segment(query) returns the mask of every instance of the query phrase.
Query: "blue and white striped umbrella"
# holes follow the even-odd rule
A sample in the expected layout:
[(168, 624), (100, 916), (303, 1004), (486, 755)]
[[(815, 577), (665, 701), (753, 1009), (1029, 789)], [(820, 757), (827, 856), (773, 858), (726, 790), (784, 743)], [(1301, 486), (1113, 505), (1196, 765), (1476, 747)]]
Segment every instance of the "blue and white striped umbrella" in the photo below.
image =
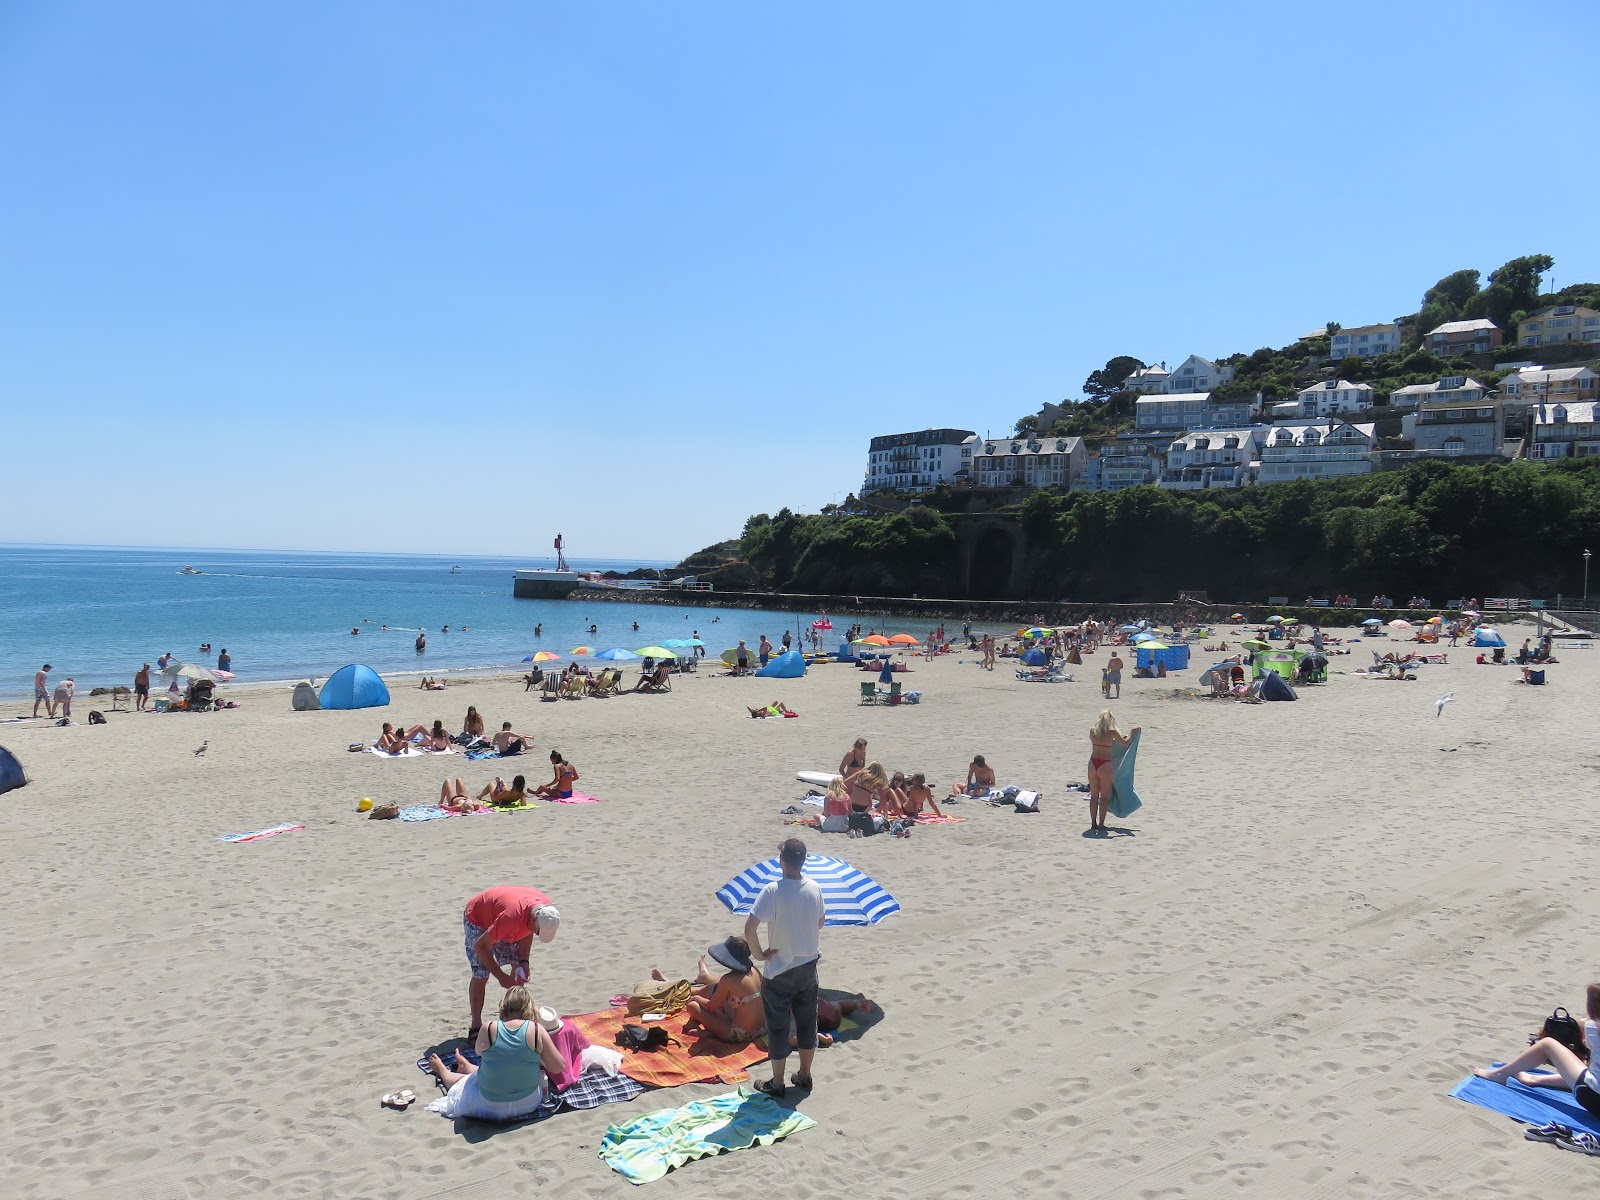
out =
[[(900, 910), (898, 902), (869, 876), (844, 860), (809, 853), (801, 873), (818, 884), (825, 901), (825, 926), (855, 926), (875, 924)], [(780, 861), (775, 857), (748, 868), (716, 892), (716, 896), (733, 914), (749, 914), (764, 885), (783, 877)]]

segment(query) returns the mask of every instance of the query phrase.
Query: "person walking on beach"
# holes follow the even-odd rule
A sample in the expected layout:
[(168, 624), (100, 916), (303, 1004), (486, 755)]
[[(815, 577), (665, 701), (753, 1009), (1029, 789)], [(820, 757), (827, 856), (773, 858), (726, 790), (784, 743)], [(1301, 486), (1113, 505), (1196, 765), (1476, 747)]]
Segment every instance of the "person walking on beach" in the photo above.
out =
[(1125, 663), (1114, 649), (1105, 669), (1104, 693), (1107, 698), (1114, 699), (1120, 699), (1120, 691), (1121, 673)]
[[(462, 914), (464, 947), (471, 974), (469, 987), (470, 1023), (468, 1038), (475, 1038), (479, 1032), (488, 979), (492, 975), (506, 990), (527, 981), (531, 947), (535, 934), (545, 944), (555, 939), (561, 916), (546, 894), (530, 887), (504, 885), (485, 890), (469, 899)], [(513, 972), (502, 969), (507, 963), (516, 964)]]
[(1112, 744), (1127, 746), (1133, 734), (1140, 732), (1141, 726), (1134, 726), (1127, 736), (1118, 731), (1113, 713), (1108, 709), (1102, 711), (1090, 731), (1091, 751), (1089, 762), (1091, 830), (1104, 832), (1110, 794), (1113, 782), (1112, 755)]
[(136, 711), (144, 711), (148, 704), (150, 677), (150, 664), (144, 663), (136, 674), (134, 680), (134, 691)]
[[(806, 1091), (812, 1088), (812, 1065), (817, 1045), (818, 960), (820, 956), (820, 934), (826, 915), (820, 887), (801, 873), (808, 853), (804, 842), (790, 837), (779, 847), (782, 878), (767, 884), (758, 896), (744, 927), (744, 936), (755, 961), (764, 964), (761, 991), (766, 1020), (772, 1078), (755, 1083), (758, 1091), (779, 1098), (786, 1094), (785, 1072), (793, 1024), (800, 1065), (793, 1079), (796, 1086)], [(768, 929), (768, 944), (764, 950), (759, 934), (764, 923)]]
[(36, 718), (38, 714), (38, 708), (41, 702), (45, 704), (47, 712), (47, 717), (53, 718), (55, 714), (53, 701), (48, 690), (48, 674), (53, 669), (51, 664), (45, 663), (36, 673), (34, 681), (34, 706), (32, 716)]

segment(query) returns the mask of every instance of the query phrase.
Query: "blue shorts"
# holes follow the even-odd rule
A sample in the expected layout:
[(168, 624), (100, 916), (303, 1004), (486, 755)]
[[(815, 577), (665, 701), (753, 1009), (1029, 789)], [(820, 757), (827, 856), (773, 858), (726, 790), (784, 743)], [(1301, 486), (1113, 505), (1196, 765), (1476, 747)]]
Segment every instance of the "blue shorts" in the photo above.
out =
[[(475, 946), (486, 930), (475, 925), (464, 914), (463, 919), (464, 947), (473, 979), (488, 979), (491, 973), (479, 960)], [(493, 958), (501, 966), (510, 966), (521, 965), (517, 955), (516, 943), (501, 941), (493, 942), (491, 949)]]

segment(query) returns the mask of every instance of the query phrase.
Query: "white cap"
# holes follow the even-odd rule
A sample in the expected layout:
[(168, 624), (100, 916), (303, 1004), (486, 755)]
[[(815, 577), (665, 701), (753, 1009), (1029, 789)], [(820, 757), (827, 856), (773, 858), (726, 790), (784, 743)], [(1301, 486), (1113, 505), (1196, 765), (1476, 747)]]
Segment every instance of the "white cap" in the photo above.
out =
[(553, 940), (556, 935), (560, 922), (560, 915), (556, 907), (552, 904), (546, 904), (535, 909), (533, 914), (535, 918), (539, 937), (541, 941), (547, 943)]

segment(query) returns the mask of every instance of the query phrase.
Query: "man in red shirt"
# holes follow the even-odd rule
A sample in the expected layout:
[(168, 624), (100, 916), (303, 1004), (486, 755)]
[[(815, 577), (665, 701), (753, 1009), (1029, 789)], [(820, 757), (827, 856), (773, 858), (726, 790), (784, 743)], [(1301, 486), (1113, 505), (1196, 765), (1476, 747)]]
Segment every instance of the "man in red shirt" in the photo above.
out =
[[(464, 946), (472, 977), (469, 987), (471, 1022), (468, 1037), (475, 1039), (480, 1028), (488, 977), (492, 975), (505, 989), (526, 982), (532, 941), (536, 934), (543, 943), (554, 939), (560, 922), (560, 913), (543, 892), (527, 887), (504, 885), (481, 892), (468, 900), (463, 915)], [(501, 969), (506, 964), (514, 964), (514, 972)]]

